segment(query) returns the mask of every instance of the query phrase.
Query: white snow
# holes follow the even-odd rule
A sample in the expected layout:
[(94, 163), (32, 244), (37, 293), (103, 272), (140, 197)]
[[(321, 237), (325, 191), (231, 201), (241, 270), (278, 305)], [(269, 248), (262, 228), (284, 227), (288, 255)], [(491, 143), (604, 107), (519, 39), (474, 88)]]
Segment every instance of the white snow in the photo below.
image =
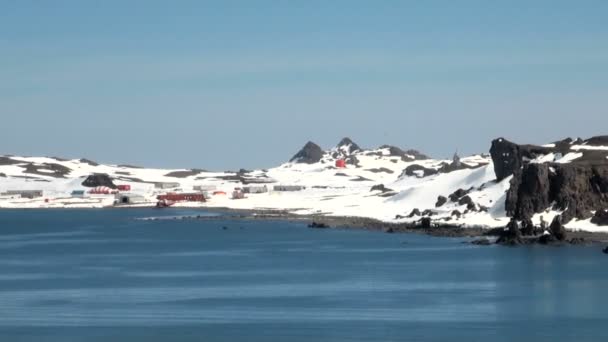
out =
[(557, 159), (556, 162), (559, 163), (568, 163), (583, 156), (583, 153), (581, 152), (569, 152), (561, 158)]
[(603, 150), (608, 151), (608, 146), (601, 146), (583, 145), (572, 145), (570, 148), (573, 150)]

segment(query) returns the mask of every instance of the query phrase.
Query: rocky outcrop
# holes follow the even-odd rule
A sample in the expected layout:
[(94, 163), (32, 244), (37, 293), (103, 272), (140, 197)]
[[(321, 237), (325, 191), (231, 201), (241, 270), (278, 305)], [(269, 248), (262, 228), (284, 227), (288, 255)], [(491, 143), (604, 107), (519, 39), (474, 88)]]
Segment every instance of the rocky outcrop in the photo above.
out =
[(328, 224), (320, 222), (316, 222), (314, 221), (308, 225), (309, 228), (326, 229), (331, 227)]
[(418, 164), (412, 164), (402, 171), (400, 177), (407, 176), (415, 176), (420, 178), (425, 177), (439, 173), (438, 172), (438, 171), (434, 169), (424, 167)]
[(510, 245), (518, 245), (523, 243), (522, 236), (520, 231), (518, 222), (514, 219), (512, 219), (507, 226), (503, 233), (499, 237), (496, 242), (497, 244)]
[(553, 220), (550, 226), (550, 230), (551, 234), (552, 235), (559, 241), (564, 241), (566, 238), (567, 234), (565, 228), (562, 223), (562, 219), (560, 215), (557, 215)]
[(460, 188), (458, 189), (448, 196), (451, 202), (458, 202), (461, 198), (468, 194), (472, 189), (473, 188), (466, 190)]
[(525, 220), (549, 208), (563, 211), (561, 219), (565, 224), (574, 218), (586, 219), (592, 216), (592, 212), (603, 209), (608, 207), (608, 152), (599, 150), (584, 150), (581, 157), (566, 163), (550, 162), (538, 163), (529, 161), (549, 153), (565, 155), (570, 152), (579, 152), (571, 149), (572, 144), (600, 145), (604, 146), (608, 145), (607, 136), (590, 138), (586, 141), (566, 139), (554, 143), (552, 147), (546, 147), (531, 145), (519, 145), (502, 138), (497, 139), (492, 142), (491, 154), (497, 179), (499, 181), (513, 175), (506, 197), (505, 208), (509, 216), (519, 220)]
[(83, 181), (82, 186), (89, 187), (94, 187), (103, 186), (108, 187), (112, 189), (116, 189), (117, 188), (115, 184), (113, 183), (112, 178), (107, 174), (101, 173), (98, 173), (90, 175)]
[(379, 191), (383, 193), (390, 192), (394, 192), (394, 190), (386, 187), (385, 188), (384, 184), (378, 184), (371, 187), (370, 192), (375, 191)]
[(99, 166), (99, 163), (96, 162), (85, 158), (81, 158), (80, 160), (79, 158), (79, 162), (90, 165), (91, 166)]
[(382, 145), (379, 149), (389, 149), (389, 156), (395, 156), (400, 157), (403, 161), (410, 162), (416, 160), (422, 160), (431, 159), (428, 156), (416, 150), (412, 149), (405, 150), (405, 151), (398, 147), (390, 145)]
[(345, 148), (343, 147), (348, 148), (347, 153), (351, 154), (357, 151), (361, 151), (362, 149), (354, 142), (349, 138), (345, 137), (338, 143), (337, 147), (338, 149)]
[(8, 156), (0, 156), (0, 166), (7, 165), (12, 165), (24, 163), (23, 161), (18, 161), (20, 160), (13, 159)]
[(310, 141), (308, 141), (303, 148), (290, 159), (290, 162), (300, 163), (313, 164), (319, 162), (323, 156), (324, 152), (318, 145)]
[(503, 138), (499, 138), (492, 141), (490, 152), (494, 167), (494, 169), (498, 182), (510, 176), (522, 167), (524, 157), (528, 159), (533, 159), (539, 156), (553, 152), (555, 148), (550, 148), (532, 145), (519, 145), (511, 142)]
[(421, 213), (419, 209), (418, 208), (414, 208), (407, 217), (410, 218), (414, 217), (415, 216), (421, 216)]
[(195, 176), (203, 172), (203, 170), (197, 169), (191, 169), (189, 170), (183, 170), (173, 171), (168, 173), (164, 175), (165, 177), (184, 178)]
[(29, 163), (22, 165), (18, 165), (24, 169), (23, 173), (33, 174), (41, 176), (47, 176), (57, 178), (65, 178), (71, 171), (71, 169), (67, 167), (60, 164), (54, 163), (44, 163), (40, 164)]
[(591, 222), (597, 225), (604, 226), (608, 226), (608, 210), (604, 209), (602, 210), (597, 210), (591, 220)]
[(470, 196), (467, 195), (459, 199), (458, 204), (461, 205), (466, 205), (466, 209), (470, 211), (472, 211), (476, 210), (476, 208), (475, 204)]
[(440, 207), (446, 203), (447, 202), (447, 198), (443, 196), (438, 196), (435, 206), (436, 207)]
[(526, 164), (521, 170), (517, 170), (514, 176), (511, 180), (510, 187), (507, 193), (505, 206), (508, 215), (520, 220), (531, 218), (535, 213), (539, 213), (548, 208), (564, 211), (562, 218), (565, 224), (573, 218), (586, 219), (592, 216), (592, 211), (601, 210), (608, 207), (608, 163), (594, 166), (575, 163), (557, 164), (551, 164)]
[(485, 238), (478, 238), (480, 239), (476, 239), (470, 242), (471, 244), (476, 245), (487, 246), (492, 244), (492, 243), (489, 239)]

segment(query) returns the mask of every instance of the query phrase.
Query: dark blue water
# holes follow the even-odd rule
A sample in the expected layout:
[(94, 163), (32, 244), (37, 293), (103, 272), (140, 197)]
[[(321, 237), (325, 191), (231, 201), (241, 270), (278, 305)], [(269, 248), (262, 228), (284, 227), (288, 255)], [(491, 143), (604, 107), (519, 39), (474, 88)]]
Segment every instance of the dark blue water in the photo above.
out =
[(464, 244), (461, 239), (436, 238), (410, 234), (386, 234), (362, 231), (307, 229), (303, 223), (235, 221), (225, 218), (211, 221), (173, 220), (146, 221), (136, 219), (150, 216), (201, 214), (193, 211), (171, 209), (160, 211), (146, 210), (98, 210), (0, 211), (0, 341), (419, 341), (598, 341), (608, 336), (608, 258), (595, 247), (534, 247), (526, 248), (480, 247)]

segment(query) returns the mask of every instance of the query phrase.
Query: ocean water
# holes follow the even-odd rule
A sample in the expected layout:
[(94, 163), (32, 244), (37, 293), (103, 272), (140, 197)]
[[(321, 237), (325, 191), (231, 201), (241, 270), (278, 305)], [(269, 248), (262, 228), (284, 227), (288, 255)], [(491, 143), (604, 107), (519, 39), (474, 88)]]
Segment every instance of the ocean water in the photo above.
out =
[[(309, 230), (303, 222), (239, 221), (217, 214), (188, 210), (123, 209), (119, 210), (0, 210), (0, 341), (521, 341), (599, 341), (608, 337), (608, 257), (597, 247), (488, 247), (463, 244), (464, 239), (438, 238), (414, 234), (388, 234), (358, 230)], [(175, 220), (167, 217), (183, 215), (220, 215), (213, 220)], [(166, 219), (141, 220), (154, 216)]]

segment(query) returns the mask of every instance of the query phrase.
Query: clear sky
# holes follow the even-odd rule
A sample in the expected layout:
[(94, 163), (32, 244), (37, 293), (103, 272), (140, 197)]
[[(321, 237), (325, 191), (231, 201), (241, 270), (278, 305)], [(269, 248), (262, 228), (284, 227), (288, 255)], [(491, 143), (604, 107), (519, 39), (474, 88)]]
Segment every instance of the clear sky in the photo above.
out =
[(290, 158), (308, 139), (330, 148), (346, 135), (366, 148), (386, 144), (418, 149), (435, 157), (449, 157), (457, 148), (462, 154), (487, 152), (491, 139), (501, 136), (520, 142), (542, 143), (560, 138), (608, 134), (608, 1), (450, 1), (320, 0), (250, 1), (110, 1), (52, 1), (0, 0), (0, 153), (91, 158), (103, 162), (172, 167), (199, 167), (217, 170), (273, 166)]

